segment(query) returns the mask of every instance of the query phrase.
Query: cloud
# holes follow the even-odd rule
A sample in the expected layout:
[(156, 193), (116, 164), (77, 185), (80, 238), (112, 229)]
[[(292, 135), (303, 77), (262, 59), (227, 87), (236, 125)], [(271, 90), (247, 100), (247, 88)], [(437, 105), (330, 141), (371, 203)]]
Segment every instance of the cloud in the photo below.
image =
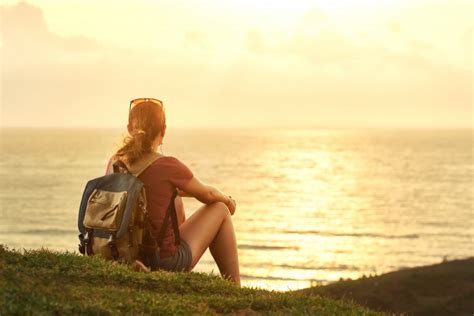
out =
[[(360, 37), (354, 38), (354, 35), (345, 33), (343, 30), (339, 30), (335, 21), (333, 21), (318, 9), (314, 8), (301, 17), (300, 27), (288, 37), (271, 41), (264, 32), (254, 28), (246, 34), (246, 48), (253, 53), (278, 56), (299, 58), (315, 66), (324, 67), (328, 66), (344, 68), (369, 67), (376, 65), (378, 71), (388, 68), (398, 67), (399, 71), (407, 70), (411, 71), (415, 68), (424, 69), (433, 62), (428, 58), (436, 53), (436, 48), (431, 44), (423, 40), (415, 39), (405, 35), (399, 22), (393, 20), (387, 24), (390, 31), (401, 43), (401, 48), (395, 49), (387, 47), (383, 40), (367, 39)], [(270, 41), (274, 45), (268, 45)]]
[(192, 46), (195, 47), (205, 48), (208, 47), (208, 41), (207, 37), (205, 33), (200, 31), (187, 31), (189, 32), (185, 32), (184, 38), (187, 43)]
[(360, 54), (356, 46), (346, 37), (342, 34), (328, 29), (324, 29), (313, 34), (308, 34), (296, 33), (288, 39), (274, 43), (271, 47), (268, 43), (270, 42), (260, 30), (252, 30), (247, 33), (246, 38), (246, 46), (252, 53), (269, 54), (279, 56), (292, 56), (301, 58), (315, 65), (338, 63), (348, 60), (358, 59)]
[(387, 27), (391, 32), (396, 33), (401, 33), (401, 26), (399, 22), (394, 20), (391, 20), (391, 21), (387, 23)]
[(303, 14), (297, 27), (288, 37), (274, 38), (271, 40), (266, 37), (265, 33), (256, 29), (247, 32), (246, 37), (246, 46), (251, 52), (265, 54), (271, 54), (279, 56), (289, 56), (298, 57), (315, 65), (330, 65), (334, 63), (338, 64), (350, 60), (355, 60), (360, 58), (360, 51), (349, 37), (339, 31), (335, 23), (326, 15), (319, 8), (313, 7)]
[(309, 9), (303, 14), (302, 21), (301, 21), (303, 25), (308, 26), (316, 24), (316, 25), (328, 23), (330, 20), (328, 16), (322, 10), (317, 7), (313, 7)]
[(339, 63), (351, 60), (358, 60), (361, 56), (361, 50), (345, 35), (339, 32), (328, 29), (323, 29), (315, 34), (296, 34), (288, 43), (284, 43), (279, 49), (281, 52), (285, 52), (291, 54), (298, 55), (308, 60), (312, 63), (317, 65), (332, 63)]
[[(205, 65), (190, 61), (169, 60), (165, 51), (130, 48), (120, 48), (106, 45), (88, 37), (62, 37), (49, 30), (41, 9), (23, 2), (12, 6), (1, 6), (3, 35), (2, 52), (3, 61), (2, 76), (2, 125), (42, 126), (47, 125), (68, 125), (117, 126), (126, 119), (127, 101), (137, 96), (148, 95), (164, 96), (165, 100), (174, 102), (178, 105), (169, 111), (181, 112), (190, 99), (204, 100), (203, 94), (206, 90), (207, 79), (198, 77), (206, 74)], [(199, 39), (195, 36), (191, 40)]]
[(383, 41), (357, 38), (337, 27), (337, 23), (316, 9), (303, 16), (299, 25), (284, 34), (269, 33), (254, 26), (245, 29), (243, 38), (236, 37), (222, 38), (223, 30), (218, 37), (201, 29), (187, 27), (176, 31), (176, 47), (161, 45), (157, 48), (131, 46), (115, 47), (90, 37), (65, 37), (57, 35), (49, 29), (40, 8), (24, 3), (13, 6), (1, 6), (4, 35), (2, 47), (3, 62), (2, 77), (2, 124), (36, 126), (74, 125), (91, 126), (118, 126), (126, 122), (128, 100), (138, 96), (156, 96), (164, 99), (171, 126), (305, 125), (467, 125), (472, 111), (472, 73), (430, 57), (430, 43), (424, 39), (410, 38), (413, 42), (405, 41), (402, 49), (387, 48)]
[[(472, 27), (468, 29), (461, 35), (460, 40), (461, 47), (467, 52), (468, 52), (472, 53), (472, 49), (474, 36), (474, 27)], [(472, 55), (469, 55), (469, 60), (472, 61)]]
[(10, 6), (1, 6), (2, 26), (2, 41), (4, 57), (8, 63), (16, 63), (29, 64), (38, 60), (52, 59), (56, 58), (64, 52), (77, 55), (99, 49), (99, 44), (94, 40), (86, 37), (78, 36), (63, 38), (49, 31), (41, 9), (23, 2)]
[[(311, 19), (305, 14), (301, 21), (301, 27), (287, 37), (275, 37), (262, 30), (254, 29), (246, 33), (246, 46), (251, 55), (249, 59), (240, 59), (229, 72), (235, 73), (220, 81), (223, 89), (237, 78), (242, 78), (239, 93), (244, 100), (253, 100), (259, 104), (272, 104), (272, 109), (285, 112), (288, 106), (303, 113), (319, 113), (319, 118), (309, 115), (298, 120), (308, 123), (312, 120), (325, 120), (328, 126), (339, 123), (369, 125), (374, 121), (386, 123), (392, 118), (397, 120), (399, 125), (416, 125), (415, 120), (441, 125), (455, 125), (462, 120), (466, 126), (473, 123), (470, 119), (472, 112), (472, 71), (441, 59), (440, 54), (436, 47), (428, 41), (404, 35), (403, 28), (399, 22), (392, 22), (389, 29), (401, 44), (394, 47), (387, 47), (385, 38), (363, 38), (339, 29), (336, 22), (316, 11), (316, 16), (324, 17)], [(272, 59), (273, 63), (261, 62)], [(345, 117), (344, 113), (351, 113), (349, 117)], [(318, 110), (312, 111), (315, 106)]]
[(247, 32), (246, 37), (246, 47), (251, 51), (257, 53), (264, 53), (269, 51), (266, 46), (264, 37), (260, 31), (256, 30), (251, 30)]

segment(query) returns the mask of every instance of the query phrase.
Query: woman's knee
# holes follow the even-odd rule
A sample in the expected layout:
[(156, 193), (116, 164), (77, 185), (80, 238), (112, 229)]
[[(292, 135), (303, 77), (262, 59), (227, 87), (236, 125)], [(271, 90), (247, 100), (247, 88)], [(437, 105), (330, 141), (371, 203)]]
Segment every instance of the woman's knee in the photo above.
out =
[(217, 212), (223, 216), (224, 217), (230, 216), (230, 212), (229, 209), (225, 203), (221, 202), (215, 202), (211, 204), (211, 205), (215, 212)]

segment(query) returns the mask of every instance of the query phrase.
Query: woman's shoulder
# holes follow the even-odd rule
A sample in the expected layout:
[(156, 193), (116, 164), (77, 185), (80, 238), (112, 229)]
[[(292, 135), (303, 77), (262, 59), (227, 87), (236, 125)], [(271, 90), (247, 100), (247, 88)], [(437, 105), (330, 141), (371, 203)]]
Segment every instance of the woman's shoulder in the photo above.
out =
[(163, 156), (155, 160), (154, 165), (180, 165), (185, 163), (178, 158), (174, 156), (163, 155)]
[(192, 172), (188, 166), (183, 161), (178, 158), (174, 156), (163, 156), (159, 158), (151, 165), (155, 167), (154, 168), (163, 170), (164, 169), (168, 170), (173, 174), (177, 174), (185, 176), (192, 176)]

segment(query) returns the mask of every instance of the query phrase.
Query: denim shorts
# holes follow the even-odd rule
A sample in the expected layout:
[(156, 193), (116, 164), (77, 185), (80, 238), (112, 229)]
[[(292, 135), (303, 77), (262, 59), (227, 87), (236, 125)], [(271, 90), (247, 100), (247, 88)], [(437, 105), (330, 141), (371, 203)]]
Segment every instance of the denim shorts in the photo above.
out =
[(161, 269), (169, 271), (190, 271), (192, 262), (192, 255), (190, 247), (187, 242), (181, 239), (179, 247), (177, 246), (175, 255), (163, 258), (161, 258), (159, 262), (157, 267), (153, 270)]

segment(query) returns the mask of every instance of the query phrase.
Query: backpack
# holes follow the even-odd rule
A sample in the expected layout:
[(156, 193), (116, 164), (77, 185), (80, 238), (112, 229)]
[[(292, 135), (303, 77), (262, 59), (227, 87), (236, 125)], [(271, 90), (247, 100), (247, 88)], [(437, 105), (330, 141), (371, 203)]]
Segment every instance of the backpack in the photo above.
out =
[[(147, 167), (160, 157), (157, 153), (151, 152), (129, 167), (123, 161), (118, 160), (113, 163), (113, 173), (87, 181), (80, 204), (78, 217), (79, 241), (79, 252), (86, 256), (97, 255), (109, 260), (113, 260), (126, 263), (132, 263), (136, 260), (140, 260), (144, 264), (153, 270), (158, 267), (160, 248), (166, 232), (171, 217), (175, 238), (175, 244), (179, 245), (180, 238), (174, 201), (177, 195), (176, 189), (172, 196), (162, 225), (159, 231), (150, 220), (147, 208), (146, 197), (144, 184), (138, 177)], [(151, 229), (159, 233), (156, 239), (152, 235)]]

